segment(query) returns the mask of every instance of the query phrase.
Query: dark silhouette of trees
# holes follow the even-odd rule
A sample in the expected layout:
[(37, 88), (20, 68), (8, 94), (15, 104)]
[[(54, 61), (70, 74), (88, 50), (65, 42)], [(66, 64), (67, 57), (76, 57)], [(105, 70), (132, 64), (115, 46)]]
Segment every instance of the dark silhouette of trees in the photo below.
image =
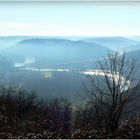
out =
[[(91, 118), (94, 122), (93, 126), (94, 125), (96, 125), (101, 131), (104, 130), (107, 132), (112, 132), (116, 130), (118, 128), (121, 117), (129, 103), (136, 98), (136, 92), (135, 92), (139, 85), (139, 79), (136, 73), (137, 68), (136, 61), (137, 60), (133, 59), (127, 58), (125, 51), (121, 56), (118, 52), (112, 54), (108, 54), (108, 57), (105, 58), (97, 62), (97, 68), (100, 71), (92, 71), (95, 73), (92, 75), (88, 76), (88, 83), (85, 84), (86, 92), (86, 96), (88, 97), (89, 101), (86, 108), (90, 108), (89, 115), (90, 113)], [(90, 120), (89, 117), (88, 120)]]
[(71, 134), (72, 120), (72, 108), (71, 103), (69, 103), (67, 99), (61, 98), (54, 98), (56, 99), (52, 99), (48, 104), (45, 110), (47, 112), (45, 112), (48, 117), (49, 123), (49, 124), (51, 131), (55, 132), (57, 134), (55, 135), (60, 135), (60, 136), (65, 138), (66, 137), (70, 135)]
[(53, 138), (65, 138), (70, 137), (71, 133), (72, 123), (72, 108), (71, 104), (68, 100), (61, 98), (50, 99), (49, 101), (42, 101), (32, 92), (28, 92), (22, 89), (12, 88), (3, 88), (1, 89), (0, 90), (0, 138)]

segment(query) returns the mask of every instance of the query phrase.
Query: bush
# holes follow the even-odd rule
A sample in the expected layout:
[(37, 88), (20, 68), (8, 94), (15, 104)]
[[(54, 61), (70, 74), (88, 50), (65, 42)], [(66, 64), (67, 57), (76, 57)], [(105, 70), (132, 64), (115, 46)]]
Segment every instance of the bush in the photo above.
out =
[[(129, 120), (125, 120), (120, 123), (118, 129), (111, 133), (107, 131), (104, 125), (104, 121), (102, 122), (96, 118), (97, 113), (95, 113), (95, 104), (92, 102), (88, 102), (81, 106), (77, 107), (75, 111), (72, 110), (72, 106), (70, 102), (66, 99), (62, 98), (57, 98), (46, 101), (43, 101), (36, 97), (35, 93), (31, 92), (29, 93), (21, 89), (9, 88), (2, 88), (0, 91), (0, 138), (14, 138), (12, 139), (18, 138), (23, 139), (30, 138), (34, 139), (53, 138), (80, 138), (78, 139), (85, 138), (140, 138), (140, 117), (132, 118)], [(99, 111), (100, 116), (104, 117), (104, 112)]]
[(66, 99), (53, 99), (47, 102), (43, 102), (39, 99), (36, 96), (33, 92), (29, 93), (21, 89), (8, 88), (4, 88), (0, 90), (0, 127), (1, 125), (0, 132), (0, 138), (62, 138), (60, 137), (67, 138), (71, 133), (71, 114), (72, 110), (71, 105)]

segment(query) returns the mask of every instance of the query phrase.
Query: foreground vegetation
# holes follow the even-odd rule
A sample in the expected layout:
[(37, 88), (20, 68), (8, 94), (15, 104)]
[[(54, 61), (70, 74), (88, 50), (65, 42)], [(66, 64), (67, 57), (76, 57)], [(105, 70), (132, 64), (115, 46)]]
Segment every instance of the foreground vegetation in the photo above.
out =
[[(125, 53), (120, 56), (119, 52), (114, 54), (109, 54), (108, 57), (98, 63), (100, 73), (88, 77), (88, 83), (84, 83), (85, 91), (85, 96), (83, 102), (77, 106), (69, 102), (69, 100), (62, 98), (57, 98), (46, 100), (42, 100), (37, 97), (33, 91), (29, 93), (20, 88), (0, 88), (0, 138), (64, 138), (140, 138), (140, 123), (139, 96), (140, 81), (136, 73), (136, 61), (132, 60), (126, 59)], [(102, 76), (98, 75), (101, 74)]]
[(43, 101), (37, 98), (34, 93), (28, 93), (22, 89), (8, 88), (2, 88), (0, 91), (0, 138), (140, 138), (140, 117), (136, 116), (128, 120), (120, 121), (118, 128), (112, 132), (107, 131), (105, 127), (99, 126), (95, 123), (96, 119), (93, 115), (93, 111), (90, 107), (89, 104), (85, 104), (84, 107), (77, 107), (75, 110), (72, 106), (66, 99), (52, 99), (48, 101)]

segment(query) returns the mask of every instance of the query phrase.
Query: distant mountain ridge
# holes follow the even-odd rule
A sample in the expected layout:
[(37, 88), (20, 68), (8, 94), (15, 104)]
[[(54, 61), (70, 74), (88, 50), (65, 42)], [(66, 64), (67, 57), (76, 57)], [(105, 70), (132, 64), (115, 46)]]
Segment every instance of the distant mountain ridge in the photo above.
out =
[[(116, 50), (118, 44), (118, 49), (122, 51), (126, 51), (131, 58), (131, 52), (132, 52), (132, 56), (136, 54), (139, 58), (140, 52), (140, 42), (129, 38), (123, 37), (88, 37), (84, 37), (80, 39), (80, 37), (75, 39), (58, 37), (36, 36), (11, 36), (7, 37), (0, 37), (0, 47), (2, 43), (6, 45), (5, 49), (1, 50), (0, 53), (7, 58), (13, 62), (24, 62), (27, 58), (31, 58), (35, 59), (35, 66), (42, 66), (46, 67), (48, 63), (48, 68), (50, 65), (67, 68), (65, 67), (68, 66), (68, 68), (75, 66), (79, 68), (83, 67), (88, 69), (90, 64), (90, 68), (97, 59), (100, 59), (107, 56), (108, 52), (111, 52)], [(133, 51), (136, 51), (135, 54)]]
[(94, 43), (89, 43), (82, 41), (75, 41), (63, 39), (48, 39), (35, 38), (31, 39), (26, 39), (19, 42), (15, 44), (4, 50), (5, 53), (9, 53), (13, 54), (17, 52), (19, 52), (17, 53), (26, 57), (45, 57), (51, 59), (55, 59), (74, 60), (79, 60), (96, 59), (105, 56), (110, 49), (101, 45)]
[(91, 38), (83, 40), (83, 41), (92, 43), (96, 43), (102, 45), (103, 45), (113, 50), (118, 50), (116, 49), (121, 50), (131, 51), (140, 49), (140, 42), (132, 39), (130, 39), (123, 37), (94, 37), (96, 38)]
[(138, 61), (140, 58), (140, 50), (134, 50), (136, 51), (132, 51), (125, 54), (130, 58), (132, 57), (137, 59)]

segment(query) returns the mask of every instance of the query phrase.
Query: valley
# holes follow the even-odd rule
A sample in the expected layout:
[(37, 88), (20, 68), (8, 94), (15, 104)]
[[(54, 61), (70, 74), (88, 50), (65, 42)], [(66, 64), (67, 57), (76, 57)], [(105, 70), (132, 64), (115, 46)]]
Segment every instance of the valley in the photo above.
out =
[[(65, 97), (69, 99), (74, 102), (78, 101), (77, 100), (84, 92), (83, 82), (87, 82), (87, 75), (94, 75), (99, 76), (101, 74), (97, 74), (98, 70), (96, 63), (98, 61), (102, 61), (103, 58), (107, 56), (107, 54), (115, 51), (116, 50), (114, 46), (119, 44), (120, 48), (120, 56), (123, 49), (126, 49), (126, 56), (136, 56), (138, 59), (140, 55), (139, 50), (140, 50), (139, 41), (134, 40), (122, 37), (108, 37), (92, 38), (80, 39), (80, 37), (77, 39), (66, 38), (66, 39), (61, 38), (35, 37), (30, 36), (26, 37), (15, 37), (0, 37), (0, 43), (3, 43), (3, 39), (7, 44), (3, 46), (0, 52), (1, 56), (0, 61), (0, 74), (1, 78), (0, 81), (0, 85), (10, 86), (21, 87), (30, 91), (34, 91), (42, 98), (61, 97), (59, 96)], [(111, 48), (112, 44), (115, 49)], [(96, 70), (96, 74), (92, 72)]]

